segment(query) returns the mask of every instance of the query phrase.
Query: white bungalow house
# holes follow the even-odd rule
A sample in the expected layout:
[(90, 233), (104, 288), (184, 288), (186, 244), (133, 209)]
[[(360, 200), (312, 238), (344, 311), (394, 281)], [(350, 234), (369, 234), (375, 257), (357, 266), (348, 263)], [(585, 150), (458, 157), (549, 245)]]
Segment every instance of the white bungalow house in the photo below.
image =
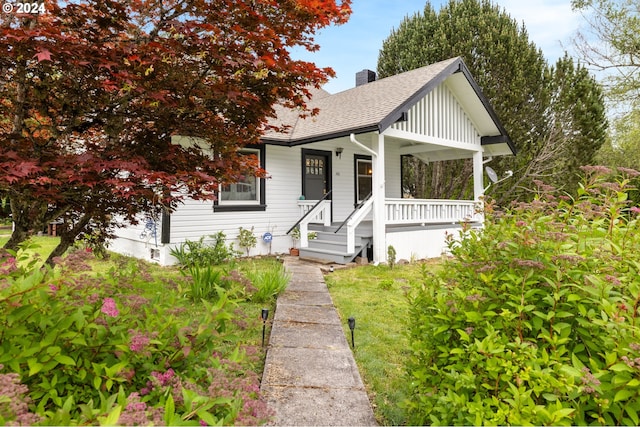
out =
[[(336, 94), (317, 90), (308, 106), (320, 109), (317, 116), (300, 120), (296, 111), (280, 110), (277, 122), (291, 125), (289, 133), (265, 133), (261, 145), (245, 150), (257, 155), (270, 177), (266, 179), (253, 178), (222, 188), (216, 202), (189, 201), (158, 221), (149, 220), (137, 226), (121, 229), (110, 247), (115, 251), (168, 264), (175, 262), (169, 250), (184, 242), (223, 231), (231, 243), (236, 240), (240, 227), (253, 230), (259, 242), (250, 255), (287, 253), (294, 243), (291, 233), (295, 225), (300, 231), (300, 256), (345, 263), (359, 255), (368, 256), (376, 263), (386, 262), (388, 246), (394, 246), (398, 259), (439, 257), (446, 247), (445, 235), (459, 230), (461, 221), (469, 221), (475, 226), (482, 226), (483, 216), (476, 209), (484, 190), (483, 163), (486, 158), (515, 154), (514, 145), (461, 58), (454, 58), (376, 81), (374, 73), (365, 69), (356, 76), (356, 87)], [(473, 158), (474, 200), (404, 199), (401, 184), (401, 158), (405, 154), (427, 161)], [(310, 240), (307, 233), (314, 230), (315, 238)]]

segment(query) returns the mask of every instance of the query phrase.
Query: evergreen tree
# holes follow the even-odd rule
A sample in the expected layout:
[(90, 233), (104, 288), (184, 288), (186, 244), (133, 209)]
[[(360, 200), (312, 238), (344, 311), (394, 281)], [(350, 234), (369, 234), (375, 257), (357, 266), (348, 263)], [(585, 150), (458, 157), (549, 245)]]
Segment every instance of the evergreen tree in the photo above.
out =
[[(540, 49), (530, 42), (525, 26), (520, 25), (498, 6), (487, 0), (451, 0), (437, 12), (427, 3), (423, 12), (406, 18), (383, 43), (378, 62), (378, 74), (384, 77), (456, 56), (461, 56), (494, 108), (518, 149), (518, 156), (493, 159), (492, 167), (498, 170), (514, 170), (514, 177), (490, 189), (490, 194), (500, 202), (531, 197), (529, 190), (534, 187), (532, 180), (552, 177), (558, 183), (575, 182), (576, 168), (581, 164), (590, 163), (594, 152), (602, 142), (602, 133), (589, 130), (605, 128), (604, 107), (596, 105), (601, 95), (596, 83), (583, 69), (574, 67), (570, 58), (564, 57), (555, 68), (549, 67)], [(405, 177), (430, 177), (410, 188), (416, 197), (442, 198), (472, 196), (472, 169), (470, 161), (456, 161), (440, 162), (424, 165), (416, 159), (405, 159)], [(582, 107), (591, 113), (585, 117), (577, 117)], [(573, 159), (558, 158), (557, 156), (571, 156), (578, 152), (581, 157)], [(550, 160), (541, 161), (538, 156), (550, 154), (554, 154)], [(561, 72), (568, 80), (559, 80)], [(576, 134), (584, 136), (578, 140)]]

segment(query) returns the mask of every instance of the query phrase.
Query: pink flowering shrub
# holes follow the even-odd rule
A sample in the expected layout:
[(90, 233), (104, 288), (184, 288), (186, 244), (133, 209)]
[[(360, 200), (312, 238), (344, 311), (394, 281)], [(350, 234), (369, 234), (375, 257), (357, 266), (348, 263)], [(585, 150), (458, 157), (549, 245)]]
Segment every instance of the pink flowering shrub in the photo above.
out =
[[(235, 324), (236, 318), (246, 318), (237, 301), (223, 294), (214, 302), (201, 301), (196, 306), (180, 292), (181, 285), (172, 281), (154, 278), (138, 260), (124, 260), (101, 276), (90, 272), (93, 253), (77, 251), (62, 259), (54, 270), (43, 270), (27, 249), (0, 258), (0, 424), (38, 424), (58, 425), (97, 424), (146, 425), (263, 423), (269, 419), (269, 413), (257, 390), (258, 378), (255, 373), (244, 373), (245, 381), (236, 380), (241, 374), (216, 353), (225, 349), (246, 367), (256, 366), (246, 351), (232, 351), (241, 345), (243, 337)], [(219, 380), (237, 389), (211, 389)], [(254, 327), (256, 340), (260, 331), (256, 319)]]
[(101, 312), (111, 317), (116, 317), (119, 315), (119, 311), (113, 298), (104, 298), (102, 302)]
[[(0, 374), (0, 425), (32, 425), (42, 420), (39, 415), (30, 412), (29, 406), (32, 402), (28, 394), (28, 388), (20, 382), (20, 376), (15, 373), (10, 373), (6, 374)], [(4, 366), (0, 364), (0, 372)]]
[(601, 167), (584, 167), (585, 178), (575, 197), (554, 193), (552, 189), (541, 184), (536, 198), (531, 203), (518, 203), (501, 212), (488, 203), (484, 230), (464, 228), (458, 238), (449, 241), (453, 256), (436, 275), (425, 274), (424, 285), (411, 296), (410, 323), (411, 360), (408, 367), (412, 394), (406, 403), (413, 424), (468, 425), (640, 425), (640, 209), (629, 201), (632, 180), (640, 174), (629, 169), (613, 172)]

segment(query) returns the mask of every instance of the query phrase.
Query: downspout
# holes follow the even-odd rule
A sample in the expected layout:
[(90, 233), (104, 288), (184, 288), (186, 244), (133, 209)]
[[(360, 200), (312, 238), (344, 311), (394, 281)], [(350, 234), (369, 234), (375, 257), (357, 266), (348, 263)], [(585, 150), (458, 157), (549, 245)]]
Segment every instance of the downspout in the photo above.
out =
[(377, 157), (377, 153), (367, 147), (363, 144), (356, 140), (354, 132), (350, 134), (350, 139), (352, 143), (353, 143), (362, 149), (366, 151), (372, 155), (373, 157)]

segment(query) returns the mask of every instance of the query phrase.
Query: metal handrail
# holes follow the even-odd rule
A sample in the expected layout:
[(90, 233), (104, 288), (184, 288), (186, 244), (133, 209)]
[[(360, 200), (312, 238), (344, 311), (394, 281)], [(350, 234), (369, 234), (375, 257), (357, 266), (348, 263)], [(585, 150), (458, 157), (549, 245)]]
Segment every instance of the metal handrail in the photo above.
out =
[(312, 211), (322, 202), (327, 199), (327, 197), (331, 194), (332, 190), (329, 190), (322, 198), (315, 203), (313, 207), (309, 210), (285, 233), (288, 234), (292, 232)]
[(334, 232), (334, 234), (338, 232), (351, 218), (356, 212), (360, 210), (363, 205), (372, 197), (372, 192), (371, 192), (359, 203), (358, 203), (354, 209), (348, 216), (340, 225)]

